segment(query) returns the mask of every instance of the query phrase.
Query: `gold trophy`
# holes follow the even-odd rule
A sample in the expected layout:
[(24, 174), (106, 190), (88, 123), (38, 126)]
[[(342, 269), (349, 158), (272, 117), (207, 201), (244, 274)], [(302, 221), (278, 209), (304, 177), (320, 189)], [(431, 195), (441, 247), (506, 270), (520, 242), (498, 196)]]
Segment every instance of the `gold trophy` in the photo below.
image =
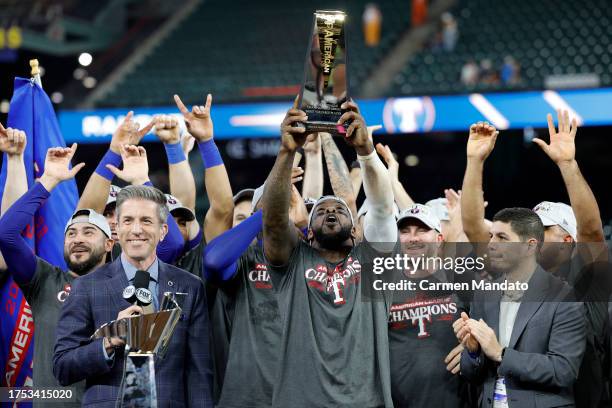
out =
[(348, 89), (346, 36), (345, 29), (346, 14), (342, 11), (315, 11), (313, 19), (313, 27), (305, 60), (304, 79), (298, 99), (298, 107), (307, 113), (308, 121), (298, 125), (306, 127), (307, 132), (328, 132), (335, 136), (344, 135), (348, 124), (338, 126), (337, 122), (344, 112), (340, 106), (349, 98)]

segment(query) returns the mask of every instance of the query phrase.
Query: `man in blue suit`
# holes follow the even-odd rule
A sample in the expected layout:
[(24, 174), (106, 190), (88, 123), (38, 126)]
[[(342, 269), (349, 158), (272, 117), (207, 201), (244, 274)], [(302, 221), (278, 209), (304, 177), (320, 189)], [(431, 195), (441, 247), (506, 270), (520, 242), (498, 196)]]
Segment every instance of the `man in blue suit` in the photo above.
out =
[[(212, 407), (211, 392), (212, 375), (208, 339), (208, 318), (204, 287), (200, 279), (183, 270), (164, 263), (157, 259), (155, 251), (158, 242), (163, 239), (167, 231), (166, 218), (168, 214), (165, 196), (155, 188), (141, 185), (123, 188), (117, 198), (118, 238), (123, 251), (120, 258), (75, 281), (70, 296), (64, 305), (57, 329), (57, 338), (54, 357), (54, 374), (61, 384), (67, 385), (86, 379), (86, 389), (83, 399), (83, 406), (114, 407), (116, 402), (123, 373), (124, 343), (119, 338), (90, 340), (91, 336), (99, 326), (107, 322), (143, 312), (139, 306), (134, 306), (123, 299), (122, 292), (134, 278), (137, 270), (147, 271), (150, 275), (149, 289), (153, 295), (156, 311), (165, 291), (188, 293), (181, 319), (177, 325), (165, 357), (155, 361), (158, 407), (180, 407), (185, 406)], [(133, 154), (145, 155), (144, 150), (135, 146), (129, 146)]]

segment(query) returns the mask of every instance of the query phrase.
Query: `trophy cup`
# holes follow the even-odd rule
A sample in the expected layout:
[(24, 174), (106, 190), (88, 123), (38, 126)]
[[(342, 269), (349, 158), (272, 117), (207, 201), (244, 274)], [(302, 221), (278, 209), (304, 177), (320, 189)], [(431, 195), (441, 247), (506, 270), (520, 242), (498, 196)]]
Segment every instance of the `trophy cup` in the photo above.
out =
[(126, 354), (124, 369), (124, 378), (120, 387), (118, 399), (118, 406), (128, 408), (157, 408), (157, 399), (154, 358), (163, 358), (168, 347), (172, 335), (181, 315), (183, 302), (188, 294), (165, 292), (159, 312), (132, 316), (128, 318), (112, 321), (102, 326), (92, 335), (92, 339), (118, 337), (126, 342), (125, 350)]
[(344, 26), (346, 17), (345, 13), (341, 11), (315, 11), (313, 19), (313, 27), (305, 60), (304, 79), (298, 99), (298, 108), (306, 112), (308, 118), (307, 122), (298, 124), (306, 128), (307, 132), (327, 132), (335, 136), (345, 135), (348, 124), (337, 125), (338, 120), (344, 112), (340, 107), (349, 97), (348, 92), (347, 59), (346, 38)]

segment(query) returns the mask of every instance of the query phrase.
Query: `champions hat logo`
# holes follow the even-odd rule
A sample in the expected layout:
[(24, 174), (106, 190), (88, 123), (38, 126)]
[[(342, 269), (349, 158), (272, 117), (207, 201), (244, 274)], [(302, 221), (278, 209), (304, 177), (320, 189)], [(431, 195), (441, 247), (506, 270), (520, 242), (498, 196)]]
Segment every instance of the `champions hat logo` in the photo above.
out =
[(58, 301), (62, 303), (65, 301), (70, 293), (71, 289), (71, 285), (69, 284), (65, 284), (63, 290), (59, 292), (58, 291), (57, 297)]
[(383, 121), (385, 129), (388, 133), (400, 133), (427, 132), (432, 130), (435, 120), (435, 107), (430, 97), (411, 97), (409, 98), (392, 98), (387, 100), (383, 109)]

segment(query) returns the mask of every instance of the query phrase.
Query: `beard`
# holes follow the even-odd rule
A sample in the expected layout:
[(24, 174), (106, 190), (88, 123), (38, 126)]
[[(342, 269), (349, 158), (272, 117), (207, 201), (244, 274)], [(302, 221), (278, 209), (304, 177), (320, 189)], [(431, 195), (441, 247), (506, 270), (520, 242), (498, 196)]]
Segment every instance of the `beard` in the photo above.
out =
[(343, 245), (351, 236), (351, 231), (352, 227), (349, 225), (341, 225), (341, 228), (338, 232), (326, 233), (323, 232), (323, 226), (317, 229), (313, 229), (314, 238), (319, 244), (323, 248), (333, 250), (340, 249)]
[(94, 267), (96, 267), (106, 255), (106, 252), (102, 246), (98, 248), (93, 248), (90, 253), (90, 256), (86, 260), (73, 262), (70, 257), (70, 255), (65, 249), (64, 254), (64, 259), (70, 271), (76, 273), (77, 275), (82, 276), (92, 271)]

